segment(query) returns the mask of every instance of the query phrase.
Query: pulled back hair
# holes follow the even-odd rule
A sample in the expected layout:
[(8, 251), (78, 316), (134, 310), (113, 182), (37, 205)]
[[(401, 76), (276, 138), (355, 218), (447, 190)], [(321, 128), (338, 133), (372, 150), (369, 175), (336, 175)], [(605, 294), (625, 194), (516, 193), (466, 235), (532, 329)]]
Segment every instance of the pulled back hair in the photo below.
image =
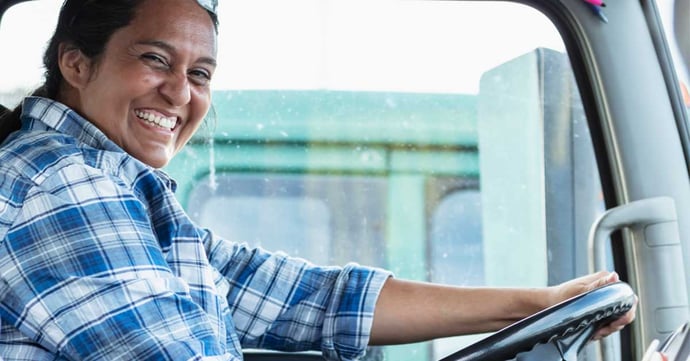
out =
[[(97, 62), (102, 54), (113, 33), (130, 24), (134, 17), (136, 9), (144, 0), (65, 0), (62, 6), (55, 31), (49, 42), (43, 57), (44, 71), (45, 83), (31, 94), (52, 99), (56, 99), (64, 79), (59, 68), (59, 48), (61, 44), (65, 44), (71, 48), (78, 50), (87, 57)], [(21, 124), (20, 117), (22, 109), (21, 104), (12, 111), (0, 117), (0, 144), (14, 131), (20, 129)], [(216, 14), (208, 11), (216, 30), (218, 22)]]

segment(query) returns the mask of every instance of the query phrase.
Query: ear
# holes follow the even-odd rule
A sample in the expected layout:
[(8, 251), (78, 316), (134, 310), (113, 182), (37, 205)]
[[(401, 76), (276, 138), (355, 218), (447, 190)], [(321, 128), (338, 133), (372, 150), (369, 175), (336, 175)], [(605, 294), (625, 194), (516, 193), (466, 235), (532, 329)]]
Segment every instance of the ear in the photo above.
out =
[(74, 88), (81, 89), (88, 83), (91, 75), (91, 59), (86, 56), (78, 49), (63, 43), (59, 45), (58, 54), (58, 62), (61, 73), (65, 81)]

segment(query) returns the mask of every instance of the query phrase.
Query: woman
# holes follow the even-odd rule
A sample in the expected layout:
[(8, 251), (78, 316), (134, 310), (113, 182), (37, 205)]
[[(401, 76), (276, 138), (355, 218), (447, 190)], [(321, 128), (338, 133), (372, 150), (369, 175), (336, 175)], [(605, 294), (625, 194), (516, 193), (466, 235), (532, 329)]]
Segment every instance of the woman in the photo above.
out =
[[(469, 289), (397, 280), (385, 271), (351, 264), (344, 267), (319, 267), (294, 259), (218, 239), (214, 234), (193, 224), (173, 197), (174, 182), (159, 170), (186, 144), (201, 123), (211, 104), (210, 82), (216, 67), (216, 17), (210, 1), (180, 0), (67, 0), (44, 58), (47, 83), (0, 124), (5, 133), (0, 151), (0, 316), (0, 356), (6, 360), (81, 359), (197, 359), (240, 360), (242, 346), (288, 350), (321, 350), (327, 358), (349, 360), (360, 358), (368, 345), (412, 342), (446, 336), (495, 330), (582, 292), (619, 280), (615, 273), (600, 272), (553, 287), (537, 289)], [(616, 332), (634, 319), (634, 308), (619, 320), (598, 331), (597, 338)]]

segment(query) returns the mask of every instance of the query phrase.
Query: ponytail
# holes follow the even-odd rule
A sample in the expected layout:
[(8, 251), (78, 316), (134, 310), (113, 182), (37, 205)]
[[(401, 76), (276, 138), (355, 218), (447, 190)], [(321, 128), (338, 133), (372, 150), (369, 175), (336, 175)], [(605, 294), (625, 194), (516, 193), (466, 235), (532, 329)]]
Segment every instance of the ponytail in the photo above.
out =
[[(13, 132), (21, 128), (21, 119), (22, 107), (21, 103), (12, 110), (7, 109), (3, 109), (3, 111), (0, 111), (0, 144), (2, 144), (9, 135)], [(44, 87), (40, 87), (31, 94), (33, 96), (47, 96)]]
[(0, 117), (0, 144), (13, 132), (19, 129), (21, 124), (20, 125), (21, 104), (11, 111), (3, 109), (3, 111)]

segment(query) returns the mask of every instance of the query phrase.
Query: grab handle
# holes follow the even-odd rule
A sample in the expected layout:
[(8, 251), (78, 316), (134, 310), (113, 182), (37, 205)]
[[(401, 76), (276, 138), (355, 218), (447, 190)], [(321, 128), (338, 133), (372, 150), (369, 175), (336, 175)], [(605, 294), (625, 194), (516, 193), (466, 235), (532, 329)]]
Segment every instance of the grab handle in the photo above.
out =
[(631, 202), (608, 210), (595, 221), (590, 229), (588, 244), (590, 253), (590, 272), (606, 269), (606, 243), (612, 232), (625, 227), (643, 227), (650, 224), (666, 222), (676, 222), (677, 218), (675, 204), (672, 198), (668, 197), (656, 197)]
[[(680, 237), (674, 200), (669, 197), (655, 197), (631, 202), (608, 210), (593, 223), (589, 235), (589, 266), (591, 272), (606, 269), (606, 243), (613, 231), (627, 227), (631, 232), (632, 241), (622, 243), (625, 255), (633, 255), (626, 264), (629, 282), (640, 298), (637, 321), (632, 325), (637, 345), (646, 345), (654, 339), (663, 339), (676, 329), (680, 323), (688, 319), (688, 298)], [(616, 338), (607, 337), (603, 339), (601, 345), (605, 360), (615, 360), (613, 349)], [(641, 354), (643, 350), (635, 350)]]

